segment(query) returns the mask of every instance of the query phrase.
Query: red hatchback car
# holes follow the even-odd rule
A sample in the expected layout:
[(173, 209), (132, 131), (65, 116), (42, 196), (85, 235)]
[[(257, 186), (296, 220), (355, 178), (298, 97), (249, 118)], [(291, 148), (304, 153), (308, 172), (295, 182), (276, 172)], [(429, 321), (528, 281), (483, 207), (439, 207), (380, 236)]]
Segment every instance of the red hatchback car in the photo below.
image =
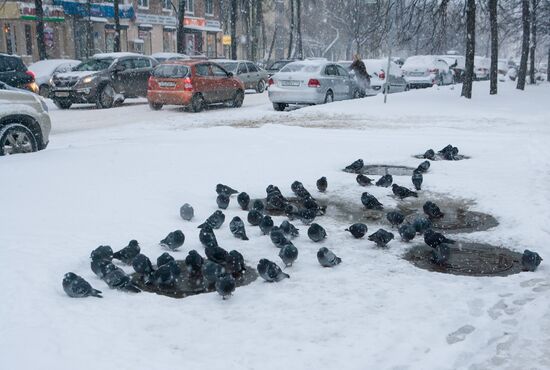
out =
[(200, 112), (206, 105), (225, 103), (233, 107), (241, 107), (244, 99), (244, 86), (242, 82), (217, 64), (210, 61), (200, 60), (174, 60), (159, 65), (153, 70), (152, 75), (149, 79), (147, 97), (150, 107), (155, 110), (161, 109), (165, 104), (172, 105), (182, 105), (188, 107), (194, 112)]

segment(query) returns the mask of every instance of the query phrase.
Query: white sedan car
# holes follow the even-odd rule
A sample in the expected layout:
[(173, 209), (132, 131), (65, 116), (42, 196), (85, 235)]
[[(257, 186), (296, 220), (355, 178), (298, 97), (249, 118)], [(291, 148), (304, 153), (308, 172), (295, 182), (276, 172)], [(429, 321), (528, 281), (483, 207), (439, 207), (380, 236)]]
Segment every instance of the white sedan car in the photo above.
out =
[(50, 80), (54, 73), (63, 73), (68, 72), (82, 62), (78, 60), (64, 59), (51, 59), (47, 60), (43, 60), (32, 64), (27, 68), (35, 74), (35, 81), (39, 88), (39, 94), (44, 97), (48, 97), (51, 86), (50, 84)]
[(430, 55), (420, 55), (407, 58), (402, 68), (406, 80), (411, 88), (428, 87), (435, 85), (447, 85), (453, 83), (453, 75), (449, 68), (449, 65), (442, 59), (436, 56)]

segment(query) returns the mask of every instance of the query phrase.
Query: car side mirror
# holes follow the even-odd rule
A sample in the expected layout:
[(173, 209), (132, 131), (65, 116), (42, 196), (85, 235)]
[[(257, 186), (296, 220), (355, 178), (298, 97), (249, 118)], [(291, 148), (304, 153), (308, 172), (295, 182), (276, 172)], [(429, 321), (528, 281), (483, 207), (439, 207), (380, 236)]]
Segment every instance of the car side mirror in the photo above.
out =
[(117, 72), (122, 72), (126, 70), (126, 67), (125, 66), (121, 64), (117, 64), (114, 68), (114, 71)]
[(227, 72), (227, 77), (233, 77), (234, 76), (232, 72)]

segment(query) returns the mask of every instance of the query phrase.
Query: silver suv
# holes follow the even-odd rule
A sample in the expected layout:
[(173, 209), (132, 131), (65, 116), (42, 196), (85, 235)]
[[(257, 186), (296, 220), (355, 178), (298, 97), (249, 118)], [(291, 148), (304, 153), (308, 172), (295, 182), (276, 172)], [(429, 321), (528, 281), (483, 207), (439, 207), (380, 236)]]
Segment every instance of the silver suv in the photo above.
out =
[(27, 153), (45, 149), (48, 144), (51, 127), (51, 123), (47, 106), (43, 99), (37, 95), (26, 91), (14, 88), (0, 82), (0, 156), (22, 153)]

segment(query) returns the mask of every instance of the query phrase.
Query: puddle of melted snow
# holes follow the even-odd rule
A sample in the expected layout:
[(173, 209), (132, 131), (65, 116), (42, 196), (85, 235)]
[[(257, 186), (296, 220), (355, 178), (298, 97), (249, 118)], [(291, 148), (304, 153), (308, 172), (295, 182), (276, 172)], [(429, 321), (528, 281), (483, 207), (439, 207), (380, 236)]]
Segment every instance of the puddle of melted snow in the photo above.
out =
[(413, 172), (415, 168), (403, 166), (391, 165), (380, 165), (374, 164), (376, 165), (366, 165), (361, 169), (360, 173), (367, 175), (382, 176), (388, 174), (395, 176), (412, 176)]
[[(442, 155), (436, 152), (435, 155), (434, 159), (429, 159), (431, 161), (451, 161), (446, 159), (442, 156)], [(459, 154), (455, 156), (454, 161), (461, 160), (470, 159), (471, 157), (465, 155)], [(416, 154), (418, 155), (413, 155), (414, 158), (421, 159), (428, 159), (423, 156), (425, 155), (423, 154)]]

